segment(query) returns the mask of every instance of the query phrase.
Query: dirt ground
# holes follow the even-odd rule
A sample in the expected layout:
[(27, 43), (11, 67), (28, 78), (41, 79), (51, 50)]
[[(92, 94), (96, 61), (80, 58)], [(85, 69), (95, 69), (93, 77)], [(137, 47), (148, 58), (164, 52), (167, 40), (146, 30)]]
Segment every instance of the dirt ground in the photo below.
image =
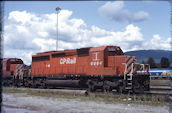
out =
[[(25, 93), (3, 93), (2, 112), (3, 113), (49, 113), (170, 113), (169, 111), (170, 107), (168, 106), (161, 106), (163, 105), (156, 106), (144, 105), (132, 104), (116, 103), (110, 104), (102, 102), (88, 101), (84, 101), (80, 99), (71, 99), (48, 97), (34, 96), (28, 95)], [(171, 106), (172, 108), (172, 103)]]

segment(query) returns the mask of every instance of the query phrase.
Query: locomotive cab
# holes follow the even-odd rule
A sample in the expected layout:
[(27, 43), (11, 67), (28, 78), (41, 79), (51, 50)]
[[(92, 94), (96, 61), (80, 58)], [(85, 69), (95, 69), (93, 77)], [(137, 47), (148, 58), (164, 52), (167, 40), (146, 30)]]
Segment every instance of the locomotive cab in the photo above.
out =
[(24, 62), (20, 59), (16, 58), (7, 58), (3, 59), (3, 76), (7, 76), (16, 75), (16, 66), (18, 65), (22, 65), (23, 63)]
[(120, 47), (114, 46), (116, 47), (113, 46), (107, 47), (107, 48), (106, 52), (107, 50), (107, 55), (110, 56), (123, 55), (124, 55), (124, 54)]
[(6, 85), (13, 85), (14, 83), (14, 78), (16, 78), (18, 76), (23, 76), (23, 71), (22, 73), (23, 67), (23, 61), (21, 59), (17, 58), (4, 58), (3, 61), (3, 84)]

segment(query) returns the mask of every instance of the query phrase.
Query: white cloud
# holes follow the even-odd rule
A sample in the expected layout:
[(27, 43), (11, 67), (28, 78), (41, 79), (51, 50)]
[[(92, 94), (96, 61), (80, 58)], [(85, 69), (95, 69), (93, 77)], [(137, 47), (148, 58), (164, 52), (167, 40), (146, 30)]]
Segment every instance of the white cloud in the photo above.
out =
[[(20, 12), (18, 11), (14, 11), (10, 13), (8, 19), (11, 20), (15, 20), (15, 22), (20, 22), (21, 24), (25, 24), (26, 22), (30, 22), (33, 17), (34, 19), (35, 15), (28, 13), (25, 11)], [(15, 16), (14, 17), (14, 15), (15, 15)], [(22, 16), (21, 17), (21, 15), (22, 15)]]
[(32, 40), (34, 41), (33, 42), (39, 47), (43, 50), (45, 51), (49, 50), (53, 50), (55, 46), (56, 42), (54, 39), (46, 39), (40, 38), (36, 38)]
[(4, 56), (8, 58), (21, 58), (24, 62), (25, 64), (30, 65), (31, 63), (31, 61), (32, 55), (34, 51), (24, 50), (19, 50), (9, 49), (5, 51), (4, 52)]
[(122, 1), (116, 1), (112, 2), (107, 2), (98, 9), (99, 13), (104, 16), (110, 19), (111, 20), (117, 21), (118, 22), (122, 22), (126, 21), (130, 23), (136, 22), (140, 22), (148, 19), (149, 18), (149, 14), (147, 12), (141, 11), (135, 13), (131, 13), (129, 10), (125, 9), (124, 8), (124, 2)]
[(171, 50), (171, 43), (170, 45), (171, 41), (171, 38), (168, 38), (165, 40), (157, 34), (156, 34), (152, 36), (154, 37), (151, 39), (151, 40), (144, 43), (143, 42), (143, 47), (146, 49), (160, 49)]
[[(154, 35), (152, 39), (148, 40), (145, 40), (143, 35), (141, 32), (139, 27), (132, 24), (126, 26), (123, 30), (117, 31), (108, 31), (104, 29), (98, 27), (94, 25), (88, 27), (84, 20), (75, 18), (71, 18), (72, 14), (72, 11), (66, 10), (61, 10), (59, 14), (59, 22), (58, 27), (59, 35), (58, 48), (59, 50), (66, 49), (71, 49), (83, 47), (87, 47), (107, 45), (116, 45), (121, 47), (125, 51), (131, 50), (146, 49), (165, 49), (169, 50), (170, 46), (169, 42), (170, 38), (166, 39), (163, 38), (158, 35)], [(34, 53), (46, 51), (51, 50), (55, 50), (56, 46), (56, 19), (57, 15), (55, 13), (49, 14), (44, 14), (40, 15), (31, 13), (24, 11), (14, 11), (9, 14), (9, 18), (5, 21), (4, 44), (4, 57), (15, 57), (22, 58), (26, 64), (31, 64), (31, 55)], [(20, 16), (23, 19), (19, 19)]]

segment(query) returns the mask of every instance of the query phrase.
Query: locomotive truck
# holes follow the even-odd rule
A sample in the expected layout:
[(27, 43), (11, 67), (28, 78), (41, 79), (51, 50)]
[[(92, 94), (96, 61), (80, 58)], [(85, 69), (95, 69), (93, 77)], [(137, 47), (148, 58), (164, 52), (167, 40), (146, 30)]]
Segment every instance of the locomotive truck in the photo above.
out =
[[(135, 92), (141, 92), (149, 90), (149, 65), (141, 64), (136, 63), (136, 59), (135, 56), (125, 56), (123, 52), (120, 47), (116, 46), (102, 46), (98, 47), (90, 47), (77, 49), (57, 51), (50, 51), (39, 53), (32, 55), (32, 60), (31, 69), (27, 68), (18, 69), (17, 67), (20, 67), (19, 64), (23, 64), (24, 65), (20, 58), (16, 63), (12, 62), (11, 65), (11, 72), (8, 66), (4, 67), (3, 71), (9, 71), (4, 73), (4, 84), (8, 84), (8, 82), (11, 81), (9, 84), (18, 85), (16, 86), (35, 87), (47, 88), (50, 87), (67, 87), (86, 88), (90, 91), (95, 91), (99, 89), (103, 91), (109, 91), (116, 90), (121, 93), (130, 91)], [(18, 71), (23, 72), (23, 69), (27, 71), (24, 73), (18, 73)], [(11, 60), (13, 59), (8, 59)]]

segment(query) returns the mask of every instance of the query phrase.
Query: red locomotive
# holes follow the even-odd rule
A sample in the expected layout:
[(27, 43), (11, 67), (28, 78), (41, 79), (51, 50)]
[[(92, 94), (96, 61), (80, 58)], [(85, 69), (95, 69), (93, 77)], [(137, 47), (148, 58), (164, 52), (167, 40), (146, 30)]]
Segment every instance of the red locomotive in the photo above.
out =
[(29, 76), (31, 72), (30, 71), (27, 65), (25, 65), (21, 59), (15, 58), (4, 58), (3, 61), (3, 79), (4, 77), (3, 81), (4, 83), (2, 84), (7, 85), (16, 85), (16, 81), (14, 80), (23, 79), (23, 76)]
[(91, 91), (95, 91), (96, 89), (100, 89), (108, 91), (115, 89), (119, 92), (133, 91), (136, 92), (138, 91), (141, 92), (145, 90), (149, 90), (149, 76), (148, 69), (150, 68), (146, 65), (141, 65), (136, 63), (135, 56), (125, 56), (122, 50), (117, 46), (102, 46), (100, 47), (92, 47), (60, 51), (53, 51), (38, 53), (32, 56), (31, 75), (23, 78), (22, 83), (24, 86), (41, 87), (64, 87), (62, 86), (70, 87), (74, 87), (87, 88)]

